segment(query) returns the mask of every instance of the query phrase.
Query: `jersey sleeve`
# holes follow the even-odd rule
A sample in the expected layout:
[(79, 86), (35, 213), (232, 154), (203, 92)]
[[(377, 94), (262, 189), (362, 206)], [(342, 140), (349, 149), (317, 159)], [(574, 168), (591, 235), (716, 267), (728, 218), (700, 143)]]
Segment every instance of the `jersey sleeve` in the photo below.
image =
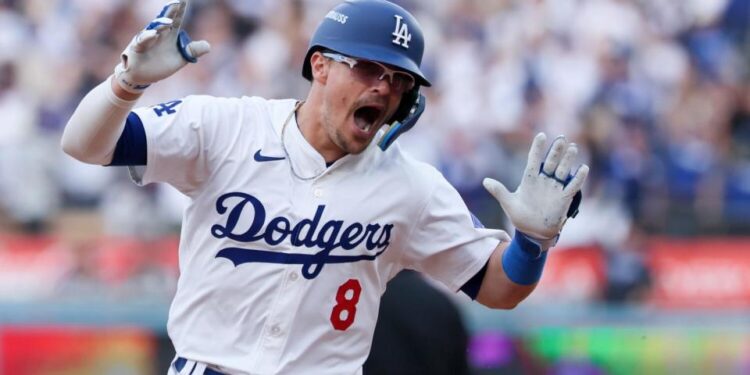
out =
[(471, 214), (457, 191), (441, 176), (438, 184), (429, 195), (417, 218), (408, 237), (402, 259), (404, 266), (424, 273), (441, 282), (453, 291), (458, 291), (470, 278), (478, 273), (486, 263), (494, 250), (500, 242), (510, 240), (504, 231), (475, 227)]
[(143, 185), (155, 182), (167, 183), (189, 196), (198, 191), (209, 178), (213, 170), (231, 144), (231, 121), (222, 121), (222, 116), (232, 115), (232, 107), (216, 98), (201, 96), (188, 96), (188, 97), (152, 106), (135, 109), (133, 112), (142, 122), (146, 137), (147, 151), (146, 166), (130, 166), (131, 177), (137, 184)]

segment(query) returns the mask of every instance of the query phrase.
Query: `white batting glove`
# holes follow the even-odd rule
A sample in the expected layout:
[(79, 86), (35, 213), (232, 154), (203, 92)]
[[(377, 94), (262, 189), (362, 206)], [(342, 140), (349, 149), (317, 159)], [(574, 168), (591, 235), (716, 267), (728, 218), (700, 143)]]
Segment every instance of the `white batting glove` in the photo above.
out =
[(589, 171), (589, 167), (583, 164), (571, 177), (571, 169), (578, 151), (577, 146), (561, 136), (554, 140), (545, 158), (546, 135), (540, 132), (534, 139), (530, 149), (528, 160), (521, 183), (513, 194), (502, 183), (489, 178), (484, 178), (483, 185), (498, 201), (516, 228), (537, 242), (542, 250), (546, 250), (555, 244), (564, 224), (570, 215), (569, 210), (574, 198), (580, 191)]
[(140, 94), (151, 84), (170, 76), (190, 62), (195, 63), (198, 57), (204, 55), (210, 51), (210, 44), (205, 41), (191, 41), (187, 33), (180, 28), (187, 5), (188, 0), (173, 0), (166, 4), (158, 16), (133, 38), (130, 43), (121, 54), (121, 61), (115, 69), (114, 77), (119, 85), (127, 91), (136, 94)]

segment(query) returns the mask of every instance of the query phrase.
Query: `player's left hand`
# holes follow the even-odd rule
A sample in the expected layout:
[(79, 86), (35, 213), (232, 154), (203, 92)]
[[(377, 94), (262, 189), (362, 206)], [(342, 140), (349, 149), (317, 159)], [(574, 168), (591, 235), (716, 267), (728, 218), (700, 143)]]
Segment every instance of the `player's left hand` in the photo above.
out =
[(522, 180), (516, 191), (511, 193), (502, 183), (486, 177), (482, 184), (498, 201), (516, 228), (527, 235), (542, 243), (544, 249), (551, 247), (556, 240), (569, 215), (569, 209), (576, 195), (580, 191), (590, 169), (585, 163), (571, 176), (572, 165), (579, 149), (574, 143), (570, 143), (562, 136), (555, 139), (549, 149), (545, 158), (546, 135), (540, 132), (533, 140)]

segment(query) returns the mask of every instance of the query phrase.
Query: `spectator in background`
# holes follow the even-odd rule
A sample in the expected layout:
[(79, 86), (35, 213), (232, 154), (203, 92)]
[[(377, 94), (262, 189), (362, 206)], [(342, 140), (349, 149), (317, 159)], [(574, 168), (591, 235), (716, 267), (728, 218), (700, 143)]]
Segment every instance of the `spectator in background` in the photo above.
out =
[[(558, 0), (549, 2), (453, 0), (404, 0), (416, 11), (430, 40), (436, 41), (425, 53), (424, 66), (436, 79), (425, 115), (431, 127), (418, 127), (403, 137), (405, 146), (441, 169), (485, 222), (500, 223), (498, 212), (481, 210), (486, 196), (478, 193), (475, 175), (482, 175), (488, 160), (502, 160), (510, 177), (523, 167), (524, 151), (514, 145), (528, 143), (537, 130), (576, 135), (574, 140), (590, 148), (588, 164), (598, 166), (591, 175), (603, 178), (598, 194), (622, 204), (646, 231), (679, 234), (741, 232), (750, 228), (746, 207), (750, 207), (748, 160), (741, 151), (750, 141), (744, 130), (748, 81), (748, 21), (746, 0), (676, 2), (667, 0)], [(170, 215), (152, 215), (161, 233), (174, 229), (181, 202), (172, 192), (124, 191), (129, 198), (113, 203), (111, 185), (118, 182), (112, 171), (71, 162), (54, 147), (65, 121), (82, 95), (111, 73), (109, 68), (117, 61), (120, 48), (161, 4), (152, 0), (101, 2), (82, 0), (0, 1), (0, 177), (0, 211), (13, 223), (8, 229), (42, 230), (57, 214), (71, 209), (102, 210), (106, 228), (136, 228), (137, 216), (130, 216), (145, 199), (170, 209)], [(306, 88), (297, 71), (308, 36), (321, 14), (336, 1), (278, 1), (193, 0), (191, 13), (202, 15), (189, 23), (193, 37), (211, 39), (215, 50), (204, 63), (188, 67), (178, 78), (155, 86), (144, 99), (184, 96), (188, 92), (248, 94), (295, 98)]]
[(0, 61), (0, 118), (4, 122), (0, 126), (0, 211), (4, 211), (14, 221), (27, 231), (34, 233), (41, 231), (47, 219), (52, 213), (57, 202), (57, 196), (54, 185), (45, 172), (45, 161), (48, 151), (43, 148), (38, 135), (36, 103), (18, 84), (16, 63), (11, 61)]
[(643, 302), (647, 296), (648, 291), (651, 284), (651, 279), (646, 262), (647, 243), (644, 233), (637, 225), (633, 225), (626, 240), (620, 244), (604, 248), (606, 252), (607, 280), (604, 298), (606, 302), (618, 304)]

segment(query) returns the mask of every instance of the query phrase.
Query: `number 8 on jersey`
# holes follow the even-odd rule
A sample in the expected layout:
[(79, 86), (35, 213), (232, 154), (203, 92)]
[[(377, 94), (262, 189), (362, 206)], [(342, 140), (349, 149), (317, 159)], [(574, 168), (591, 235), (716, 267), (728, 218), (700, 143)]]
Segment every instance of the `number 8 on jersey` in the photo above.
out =
[(353, 324), (356, 313), (356, 305), (359, 300), (361, 292), (361, 285), (357, 279), (349, 279), (338, 288), (335, 299), (336, 303), (332, 310), (330, 319), (334, 329), (342, 331), (346, 330)]

